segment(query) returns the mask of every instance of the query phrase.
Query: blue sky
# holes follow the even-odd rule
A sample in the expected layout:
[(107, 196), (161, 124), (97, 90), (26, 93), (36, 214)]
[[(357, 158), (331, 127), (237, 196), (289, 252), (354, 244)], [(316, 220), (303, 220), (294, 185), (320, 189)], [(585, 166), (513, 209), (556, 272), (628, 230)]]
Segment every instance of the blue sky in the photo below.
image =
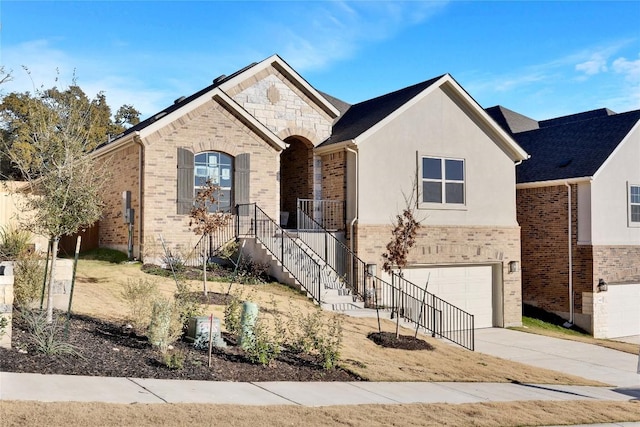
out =
[(72, 1), (0, 1), (0, 64), (13, 71), (14, 79), (0, 89), (4, 92), (32, 90), (33, 85), (21, 66), (28, 66), (35, 86), (51, 87), (58, 68), (63, 85), (69, 83), (74, 70), (80, 86), (91, 96), (103, 90), (113, 110), (123, 104), (133, 104), (146, 117), (171, 104), (174, 99), (206, 87), (215, 78), (277, 53), (315, 87), (352, 104), (449, 72), (483, 108), (499, 104), (538, 120), (604, 107), (620, 112), (640, 108), (640, 1), (608, 2), (587, 1), (543, 2), (507, 1), (446, 2), (324, 1), (313, 2), (283, 1), (193, 1)]

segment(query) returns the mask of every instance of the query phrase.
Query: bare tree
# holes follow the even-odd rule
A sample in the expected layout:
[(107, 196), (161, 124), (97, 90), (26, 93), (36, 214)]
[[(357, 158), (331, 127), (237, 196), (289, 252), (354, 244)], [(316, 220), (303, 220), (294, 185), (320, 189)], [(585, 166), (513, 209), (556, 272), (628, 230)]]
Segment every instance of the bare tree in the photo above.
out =
[(209, 251), (207, 250), (209, 243), (209, 235), (228, 225), (230, 219), (230, 215), (226, 213), (218, 211), (216, 207), (218, 205), (219, 191), (219, 186), (215, 185), (209, 178), (205, 184), (204, 188), (200, 190), (196, 196), (194, 204), (190, 212), (190, 221), (189, 225), (195, 233), (202, 236), (202, 240), (204, 244), (203, 259), (203, 292), (206, 298), (208, 293), (207, 278), (207, 264), (209, 260)]
[(82, 227), (90, 226), (99, 219), (103, 206), (100, 194), (106, 179), (106, 169), (99, 166), (89, 154), (89, 150), (94, 147), (89, 143), (89, 134), (96, 118), (91, 103), (87, 104), (77, 97), (71, 96), (62, 98), (54, 96), (55, 88), (48, 90), (35, 90), (26, 110), (28, 129), (18, 134), (7, 154), (26, 182), (24, 208), (35, 213), (21, 219), (22, 225), (29, 230), (49, 237), (52, 243), (52, 254), (51, 269), (48, 279), (47, 321), (51, 323), (53, 315), (53, 295), (52, 291), (59, 240), (62, 236), (75, 233)]
[[(398, 270), (398, 276), (402, 278), (403, 274), (402, 270), (407, 264), (407, 260), (410, 249), (415, 245), (418, 229), (421, 227), (420, 222), (415, 215), (415, 211), (417, 200), (417, 186), (414, 181), (413, 189), (409, 197), (405, 196), (405, 206), (400, 214), (396, 215), (394, 227), (392, 231), (392, 238), (386, 247), (387, 251), (381, 255), (384, 260), (382, 268), (386, 272), (392, 275), (396, 274), (395, 270)], [(400, 301), (398, 301), (395, 308), (396, 314), (396, 338), (399, 338)], [(397, 284), (400, 290), (401, 283)]]

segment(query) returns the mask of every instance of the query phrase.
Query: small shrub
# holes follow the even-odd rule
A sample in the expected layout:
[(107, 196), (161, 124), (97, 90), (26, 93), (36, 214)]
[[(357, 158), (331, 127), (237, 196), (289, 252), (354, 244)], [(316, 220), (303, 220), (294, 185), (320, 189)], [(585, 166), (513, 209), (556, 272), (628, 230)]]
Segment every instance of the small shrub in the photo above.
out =
[(31, 245), (31, 234), (25, 230), (20, 230), (10, 225), (6, 226), (0, 227), (0, 260), (14, 259), (23, 253), (28, 251)]
[(22, 252), (17, 258), (14, 264), (14, 304), (18, 307), (28, 307), (38, 300), (41, 294), (44, 278), (45, 271), (44, 266), (44, 262), (38, 254), (29, 252)]
[(204, 312), (203, 308), (199, 301), (199, 296), (193, 291), (188, 283), (182, 280), (178, 280), (177, 285), (177, 291), (175, 295), (175, 303), (181, 325), (184, 331), (188, 325), (189, 319), (193, 317), (201, 316)]
[(8, 319), (4, 316), (0, 315), (0, 339), (6, 334), (8, 325), (9, 323)]
[(281, 337), (278, 337), (277, 334), (270, 334), (268, 325), (264, 321), (259, 318), (256, 322), (253, 329), (253, 334), (250, 338), (248, 343), (243, 342), (247, 356), (252, 363), (258, 363), (267, 366), (281, 353)]
[(175, 303), (166, 298), (159, 297), (153, 303), (151, 318), (148, 330), (148, 336), (150, 343), (158, 348), (162, 354), (166, 353), (169, 346), (177, 340), (182, 334), (182, 326), (179, 315), (177, 311)]
[(92, 260), (103, 261), (115, 264), (119, 264), (128, 261), (128, 254), (122, 252), (117, 250), (106, 248), (97, 248), (82, 253), (79, 256), (80, 259), (88, 260)]
[(182, 272), (186, 270), (185, 258), (178, 249), (176, 252), (169, 251), (168, 254), (163, 256), (161, 260), (162, 264), (166, 266), (166, 269), (171, 270), (175, 272)]
[(177, 350), (166, 352), (163, 356), (163, 362), (169, 369), (176, 370), (180, 370), (184, 368), (185, 356), (184, 352)]
[(123, 284), (123, 288), (121, 295), (127, 304), (129, 311), (128, 318), (137, 334), (141, 334), (145, 332), (151, 320), (151, 316), (153, 303), (159, 293), (157, 283), (144, 279), (138, 280), (130, 279)]
[(229, 298), (224, 310), (224, 324), (227, 331), (236, 338), (240, 336), (242, 331), (241, 328), (242, 300), (241, 301), (242, 294), (241, 292), (231, 295), (231, 298)]
[(341, 320), (336, 316), (332, 316), (327, 322), (323, 317), (322, 312), (319, 308), (313, 312), (305, 315), (299, 312), (295, 313), (288, 323), (288, 329), (291, 335), (291, 339), (290, 346), (293, 351), (301, 353), (307, 353), (315, 356), (325, 369), (330, 369), (334, 367), (339, 359), (343, 332)]
[(341, 320), (337, 316), (333, 316), (327, 325), (326, 333), (321, 336), (317, 343), (317, 349), (321, 363), (325, 369), (331, 369), (335, 367), (339, 359), (343, 333)]
[(29, 335), (30, 342), (34, 345), (36, 352), (42, 353), (48, 355), (68, 355), (78, 357), (82, 357), (77, 348), (71, 344), (64, 341), (63, 337), (64, 331), (64, 326), (57, 316), (54, 316), (52, 323), (47, 323), (47, 319), (46, 311), (24, 309), (18, 312), (20, 317), (26, 324)]
[(268, 272), (270, 267), (269, 263), (262, 263), (249, 259), (241, 259), (235, 274), (235, 279), (238, 283), (245, 284), (258, 284), (265, 283), (269, 280)]

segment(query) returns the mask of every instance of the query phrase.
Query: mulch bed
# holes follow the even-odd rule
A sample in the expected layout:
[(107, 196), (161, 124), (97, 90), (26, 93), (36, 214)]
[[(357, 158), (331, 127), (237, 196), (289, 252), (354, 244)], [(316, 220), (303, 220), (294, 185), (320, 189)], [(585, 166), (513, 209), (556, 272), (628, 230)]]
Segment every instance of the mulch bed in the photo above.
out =
[(399, 335), (397, 338), (395, 333), (391, 332), (370, 332), (367, 337), (378, 345), (388, 348), (392, 348), (406, 350), (425, 350), (430, 351), (435, 350), (433, 346), (424, 340), (416, 337), (404, 335)]
[[(225, 348), (213, 348), (212, 368), (208, 368), (208, 351), (197, 350), (187, 342), (178, 342), (173, 351), (184, 352), (184, 368), (172, 370), (163, 365), (161, 355), (152, 347), (145, 337), (138, 336), (115, 324), (86, 316), (73, 315), (69, 324), (68, 335), (65, 341), (75, 346), (82, 357), (66, 355), (49, 356), (35, 352), (24, 322), (14, 315), (12, 349), (0, 348), (0, 371), (9, 372), (144, 378), (249, 382), (254, 381), (363, 381), (360, 377), (340, 368), (327, 370), (323, 369), (314, 357), (283, 351), (277, 359), (267, 366), (252, 363), (246, 358), (241, 349), (234, 345), (229, 338), (225, 337), (230, 345)], [(23, 353), (20, 349), (28, 351)]]

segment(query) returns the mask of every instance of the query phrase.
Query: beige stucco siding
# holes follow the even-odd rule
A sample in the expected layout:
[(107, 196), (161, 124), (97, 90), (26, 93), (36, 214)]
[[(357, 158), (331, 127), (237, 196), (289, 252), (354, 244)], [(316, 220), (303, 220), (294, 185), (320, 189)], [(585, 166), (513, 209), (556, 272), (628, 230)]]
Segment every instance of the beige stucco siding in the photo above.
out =
[(461, 159), (465, 160), (465, 176), (466, 205), (453, 209), (421, 209), (420, 214), (428, 225), (478, 225), (517, 226), (515, 203), (515, 164), (496, 144), (448, 95), (439, 89), (432, 92), (366, 139), (358, 142), (360, 170), (360, 211), (359, 220), (361, 224), (380, 224), (389, 223), (390, 219), (404, 207), (404, 194), (410, 194), (417, 175), (419, 156), (425, 155)]
[(591, 209), (592, 241), (593, 245), (640, 245), (640, 227), (628, 227), (628, 201), (627, 184), (640, 185), (640, 126), (637, 125), (627, 138), (618, 148), (596, 174), (592, 184)]

